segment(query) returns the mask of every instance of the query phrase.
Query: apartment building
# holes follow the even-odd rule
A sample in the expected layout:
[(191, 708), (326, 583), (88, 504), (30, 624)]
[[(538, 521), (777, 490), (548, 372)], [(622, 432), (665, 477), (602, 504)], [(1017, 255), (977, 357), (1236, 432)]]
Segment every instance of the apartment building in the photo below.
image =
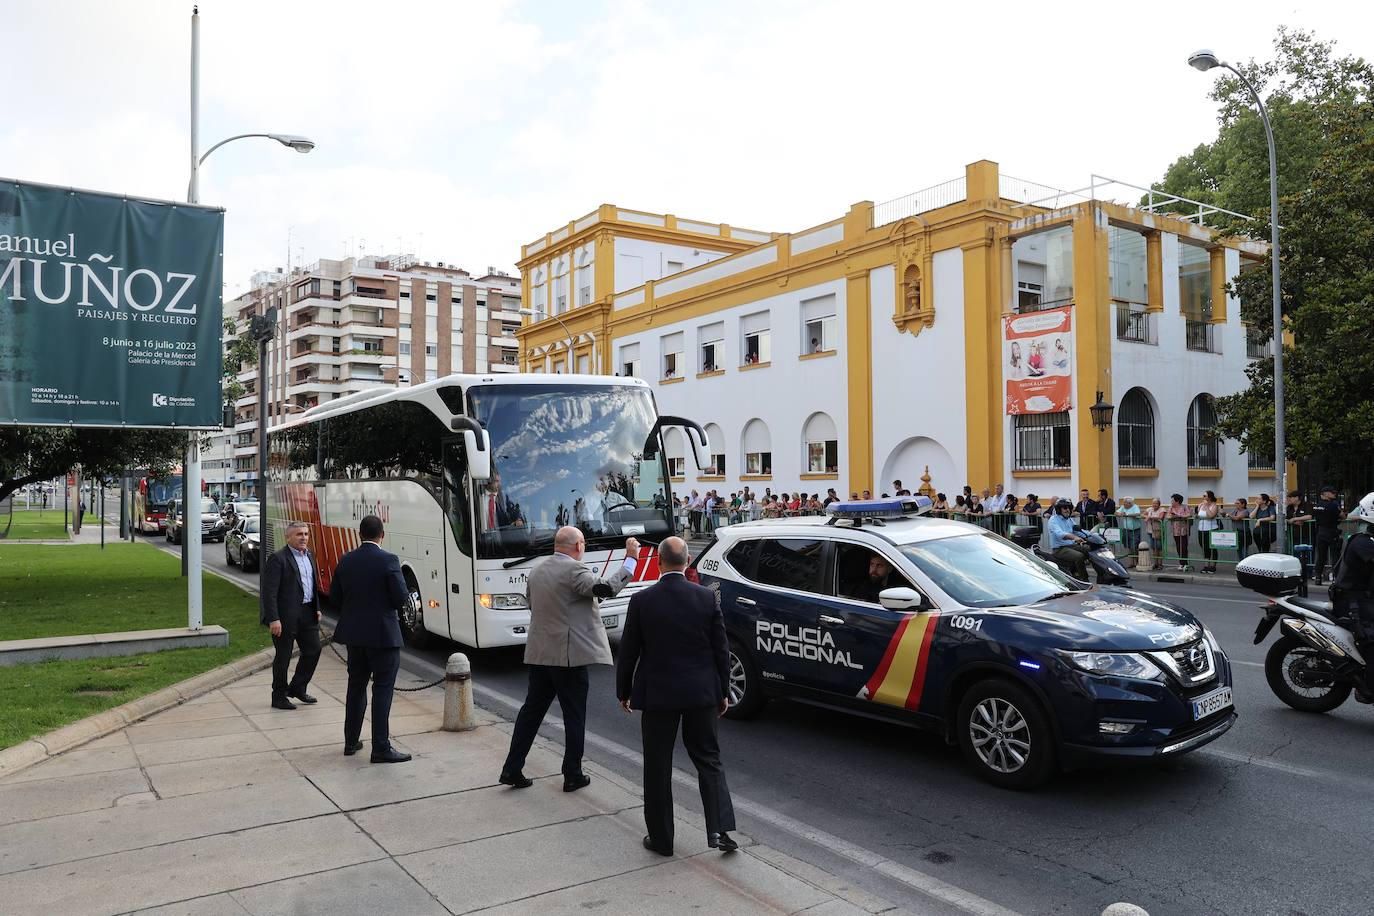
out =
[(269, 380), (268, 424), (272, 425), (318, 404), (374, 387), (417, 384), (452, 373), (517, 372), (521, 298), (519, 279), (490, 266), (480, 277), (447, 262), (422, 262), (409, 255), (321, 260), (303, 269), (255, 273), (250, 290), (225, 305), (225, 317), (234, 321), (234, 333), (225, 332), (226, 351), (238, 336), (247, 335), (252, 318), (276, 308), (276, 336), (269, 344), (265, 366), (250, 366), (237, 376), (244, 392), (232, 406), (233, 422), (203, 455), (203, 470), (210, 492), (226, 495), (249, 494), (256, 491), (258, 394), (262, 378)]

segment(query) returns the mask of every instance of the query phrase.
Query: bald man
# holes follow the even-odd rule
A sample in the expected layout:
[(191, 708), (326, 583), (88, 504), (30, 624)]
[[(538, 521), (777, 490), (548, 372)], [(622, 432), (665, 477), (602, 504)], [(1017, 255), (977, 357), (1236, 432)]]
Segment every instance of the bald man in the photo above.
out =
[(528, 581), (530, 620), (524, 659), (529, 669), (528, 695), (517, 717), (508, 754), (498, 781), (513, 788), (526, 788), (534, 784), (521, 771), (541, 723), (555, 696), (559, 701), (565, 728), (565, 752), (562, 767), (564, 792), (577, 791), (591, 782), (582, 771), (589, 665), (613, 665), (608, 638), (599, 613), (597, 599), (616, 595), (634, 575), (640, 546), (635, 537), (627, 538), (625, 560), (609, 577), (599, 577), (582, 562), (586, 547), (583, 533), (576, 527), (566, 526), (555, 532), (554, 553), (534, 566)]

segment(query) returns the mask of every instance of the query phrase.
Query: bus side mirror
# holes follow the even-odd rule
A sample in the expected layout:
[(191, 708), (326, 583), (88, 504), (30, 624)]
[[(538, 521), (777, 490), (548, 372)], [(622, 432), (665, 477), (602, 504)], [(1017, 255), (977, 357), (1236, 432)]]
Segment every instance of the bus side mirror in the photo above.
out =
[(464, 431), (463, 436), (468, 468), (469, 477), (479, 483), (487, 481), (491, 476), (491, 454), (488, 434), (486, 430), (481, 430), (477, 433), (470, 431)]
[(476, 482), (486, 482), (491, 476), (491, 454), (489, 434), (477, 421), (466, 417), (454, 417), (451, 421), (451, 427), (455, 432), (461, 432), (469, 477)]
[(706, 471), (711, 465), (711, 458), (704, 432), (700, 427), (691, 426), (685, 428), (686, 436), (691, 446), (695, 463), (699, 470)]

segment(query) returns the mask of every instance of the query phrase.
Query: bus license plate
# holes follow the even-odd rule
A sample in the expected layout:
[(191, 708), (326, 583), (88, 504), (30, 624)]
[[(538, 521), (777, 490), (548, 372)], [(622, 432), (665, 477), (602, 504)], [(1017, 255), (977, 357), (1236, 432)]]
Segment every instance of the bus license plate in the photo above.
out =
[(1230, 687), (1223, 687), (1192, 702), (1194, 719), (1199, 720), (1232, 706), (1232, 692)]
[(618, 624), (618, 616), (606, 616), (601, 618), (606, 629), (615, 628)]

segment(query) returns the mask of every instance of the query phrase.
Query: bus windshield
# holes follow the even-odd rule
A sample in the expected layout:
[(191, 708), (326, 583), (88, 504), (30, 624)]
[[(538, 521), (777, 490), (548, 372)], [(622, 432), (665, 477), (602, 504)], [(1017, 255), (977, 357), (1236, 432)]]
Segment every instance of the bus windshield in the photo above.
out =
[(149, 507), (164, 507), (169, 499), (180, 498), (182, 490), (182, 478), (180, 474), (164, 479), (147, 478), (147, 489), (146, 502)]
[(642, 387), (548, 384), (473, 387), (468, 392), (472, 415), (488, 429), (492, 448), (492, 479), (477, 488), (473, 501), (479, 557), (508, 557), (550, 548), (555, 529), (570, 524), (582, 529), (591, 550), (614, 546), (630, 535), (645, 535), (656, 540), (672, 533), (665, 464), (655, 428), (656, 416), (650, 393)]

